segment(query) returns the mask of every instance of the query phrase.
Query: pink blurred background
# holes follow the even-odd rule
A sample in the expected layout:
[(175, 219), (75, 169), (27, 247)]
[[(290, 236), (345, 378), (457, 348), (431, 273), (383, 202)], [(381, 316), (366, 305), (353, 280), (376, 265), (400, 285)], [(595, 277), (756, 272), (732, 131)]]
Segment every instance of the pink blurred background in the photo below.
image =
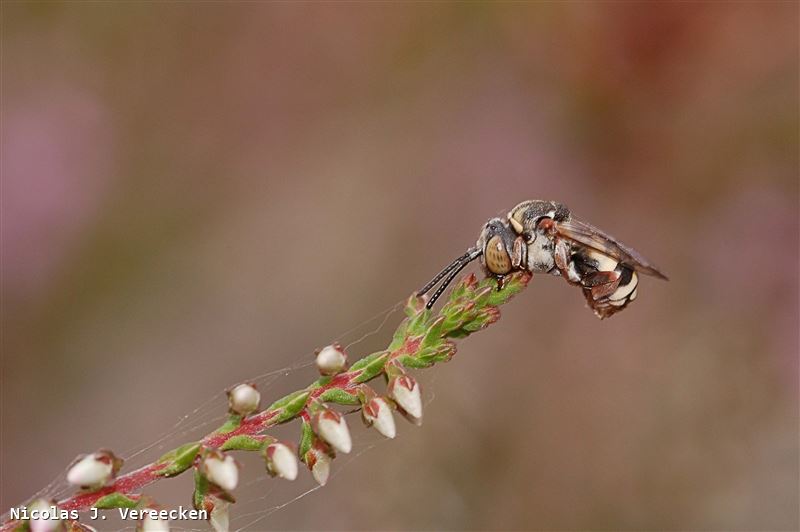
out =
[[(671, 275), (671, 283), (644, 278), (634, 306), (602, 323), (586, 309), (580, 293), (554, 278), (536, 278), (494, 327), (461, 343), (456, 359), (421, 375), (429, 400), (422, 428), (401, 425), (398, 440), (381, 444), (340, 469), (329, 485), (258, 522), (249, 529), (635, 529), (796, 530), (798, 516), (798, 3), (310, 4), (3, 3), (2, 199), (3, 335), (2, 400), (2, 512), (36, 492), (77, 455), (103, 446), (121, 450), (153, 441), (179, 418), (229, 384), (309, 358), (312, 350), (408, 295), (475, 240), (483, 222), (527, 198), (555, 199), (643, 252)], [(314, 378), (310, 370), (294, 372), (263, 392), (265, 402)], [(184, 478), (159, 485), (165, 501), (188, 504), (190, 487)], [(357, 358), (388, 343), (396, 317), (350, 354)]]

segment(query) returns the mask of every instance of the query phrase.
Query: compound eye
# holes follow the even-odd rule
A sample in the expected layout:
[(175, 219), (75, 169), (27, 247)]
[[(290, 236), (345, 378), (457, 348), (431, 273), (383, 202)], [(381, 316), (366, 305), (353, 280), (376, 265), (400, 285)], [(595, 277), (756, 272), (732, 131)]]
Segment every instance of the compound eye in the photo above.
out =
[(484, 258), (486, 266), (491, 272), (498, 275), (502, 275), (508, 273), (512, 267), (511, 259), (499, 235), (494, 235), (487, 243), (484, 252)]

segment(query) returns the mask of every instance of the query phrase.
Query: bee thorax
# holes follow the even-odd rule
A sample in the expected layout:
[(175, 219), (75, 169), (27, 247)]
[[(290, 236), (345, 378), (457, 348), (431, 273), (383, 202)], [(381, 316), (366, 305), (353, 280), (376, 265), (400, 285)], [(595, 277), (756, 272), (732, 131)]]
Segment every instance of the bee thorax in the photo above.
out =
[(555, 265), (554, 250), (554, 244), (548, 238), (539, 235), (532, 243), (528, 244), (527, 255), (527, 269), (533, 273), (547, 273), (554, 269)]

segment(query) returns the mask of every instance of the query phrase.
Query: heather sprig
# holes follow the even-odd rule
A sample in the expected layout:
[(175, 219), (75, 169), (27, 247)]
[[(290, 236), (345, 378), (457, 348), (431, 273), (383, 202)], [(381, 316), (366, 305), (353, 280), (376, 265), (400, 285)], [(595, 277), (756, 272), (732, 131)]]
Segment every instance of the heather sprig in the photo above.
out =
[[(152, 463), (117, 477), (122, 462), (111, 451), (103, 450), (79, 458), (68, 471), (67, 480), (77, 488), (76, 494), (55, 503), (58, 510), (86, 511), (92, 507), (100, 509), (125, 508), (154, 508), (153, 500), (142, 494), (143, 488), (157, 481), (192, 470), (195, 480), (193, 503), (196, 509), (208, 511), (210, 524), (217, 530), (227, 530), (229, 509), (239, 477), (239, 464), (230, 453), (234, 451), (256, 451), (264, 458), (266, 471), (270, 476), (292, 480), (298, 475), (296, 458), (305, 463), (318, 484), (325, 485), (337, 453), (348, 453), (353, 445), (345, 417), (334, 406), (359, 407), (365, 423), (387, 438), (394, 438), (396, 432), (392, 410), (396, 409), (412, 423), (419, 425), (423, 417), (420, 385), (407, 370), (420, 370), (451, 359), (457, 350), (455, 342), (494, 323), (500, 316), (498, 307), (522, 290), (530, 280), (530, 274), (517, 272), (499, 281), (493, 278), (478, 281), (474, 275), (465, 276), (453, 288), (446, 302), (437, 313), (425, 308), (425, 300), (412, 294), (405, 307), (406, 318), (399, 325), (387, 349), (367, 355), (347, 368), (347, 356), (339, 345), (328, 346), (317, 352), (317, 364), (321, 377), (308, 386), (275, 401), (265, 409), (259, 411), (260, 395), (253, 384), (242, 383), (228, 391), (228, 418), (220, 427), (200, 440), (187, 443), (168, 452)], [(270, 427), (300, 419), (300, 431), (296, 448), (265, 433)], [(58, 525), (57, 520), (9, 519), (0, 525), (0, 530), (45, 530)], [(165, 530), (166, 522), (155, 523), (144, 518), (139, 529)], [(368, 383), (381, 377), (386, 380), (386, 391), (382, 394)], [(75, 520), (66, 519), (60, 524), (71, 531), (86, 527)], [(29, 502), (28, 508), (43, 504), (42, 499)]]

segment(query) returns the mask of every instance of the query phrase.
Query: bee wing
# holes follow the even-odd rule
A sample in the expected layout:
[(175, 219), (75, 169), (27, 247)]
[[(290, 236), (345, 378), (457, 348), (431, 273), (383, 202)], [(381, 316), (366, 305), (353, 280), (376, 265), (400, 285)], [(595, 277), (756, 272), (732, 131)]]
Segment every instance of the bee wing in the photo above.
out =
[(612, 236), (585, 222), (571, 218), (565, 221), (554, 222), (556, 233), (560, 236), (608, 255), (638, 271), (664, 280), (668, 280), (667, 276), (648, 260), (636, 251), (620, 242)]

